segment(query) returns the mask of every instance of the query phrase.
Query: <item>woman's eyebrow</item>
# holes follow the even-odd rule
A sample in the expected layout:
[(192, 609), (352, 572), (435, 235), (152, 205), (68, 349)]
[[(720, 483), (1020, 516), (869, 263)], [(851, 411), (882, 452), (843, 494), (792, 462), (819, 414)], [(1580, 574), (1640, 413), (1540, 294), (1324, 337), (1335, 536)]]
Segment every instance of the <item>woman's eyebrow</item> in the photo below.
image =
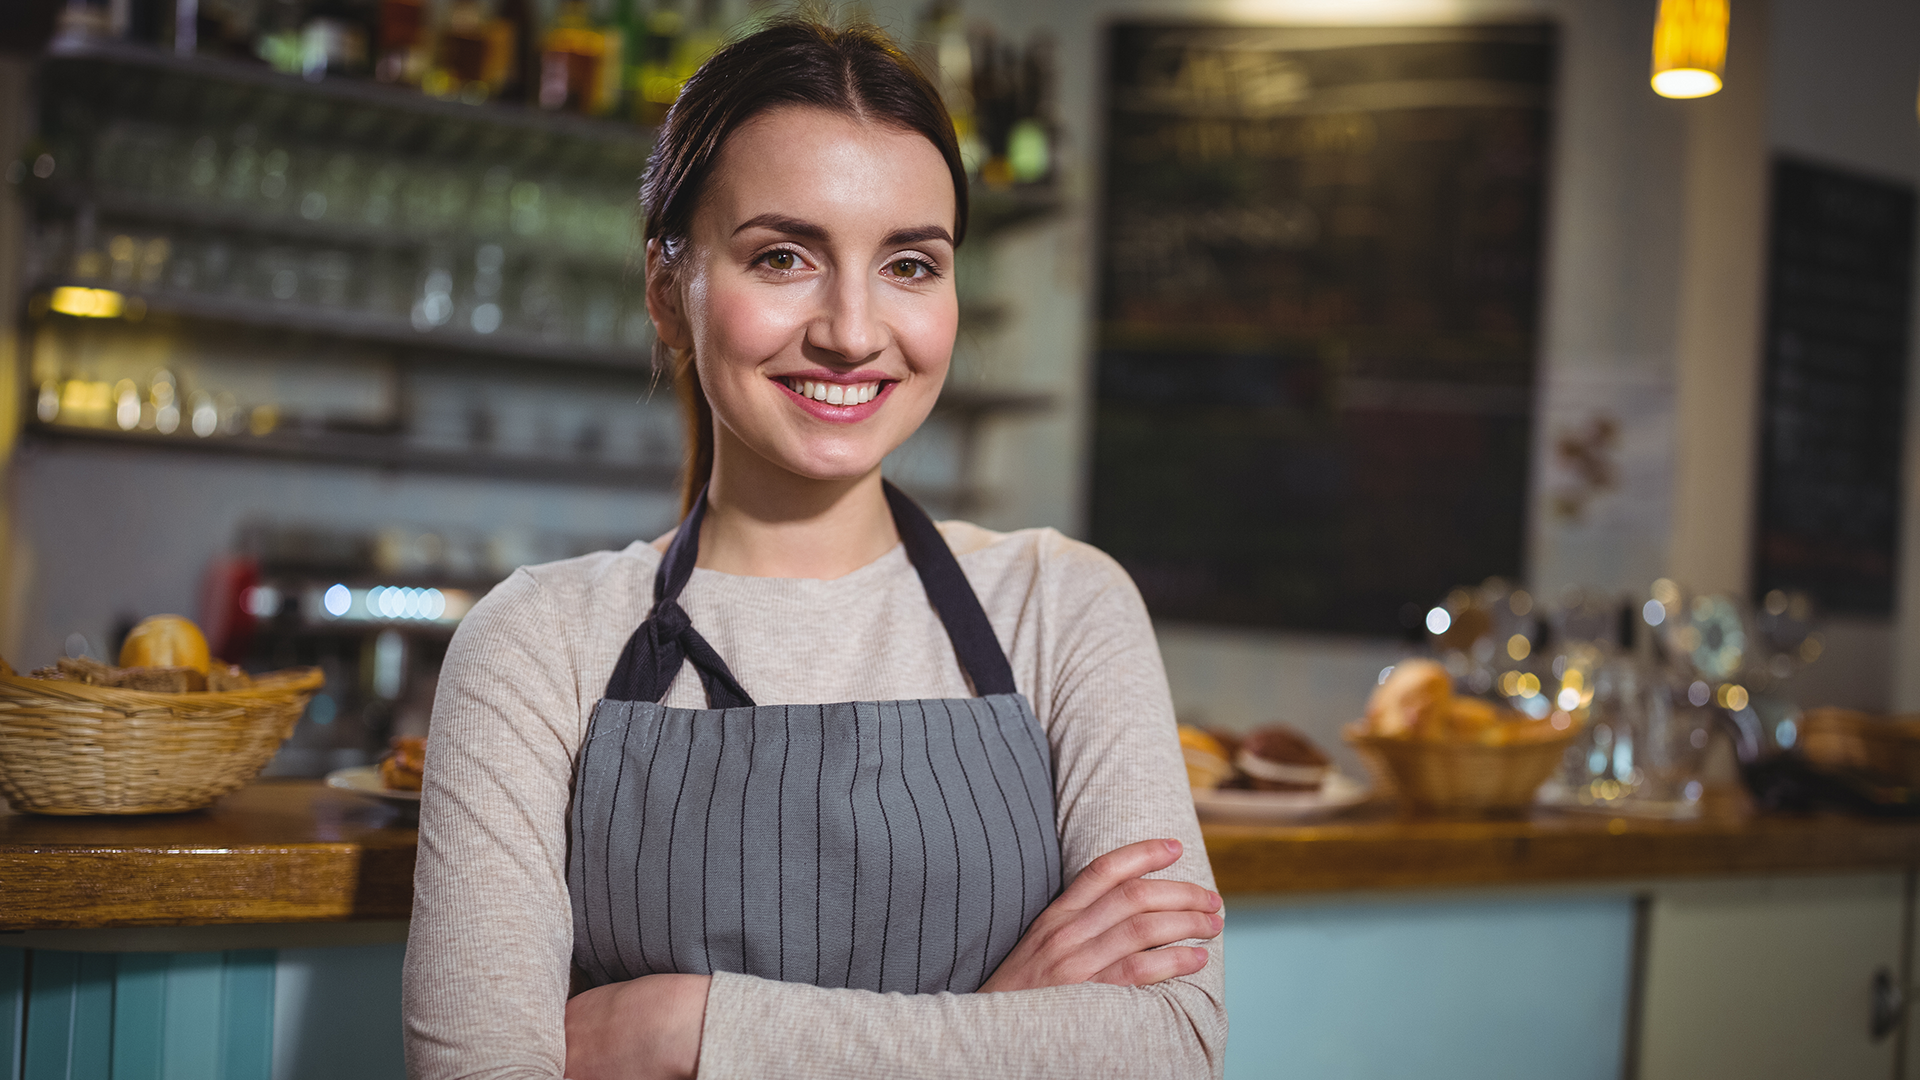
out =
[(912, 244), (932, 240), (941, 240), (952, 246), (953, 242), (951, 235), (947, 229), (936, 225), (928, 225), (899, 230), (889, 235), (884, 242), (886, 246)]
[(752, 228), (762, 228), (808, 239), (824, 241), (828, 235), (827, 230), (822, 226), (796, 218), (775, 213), (764, 213), (749, 219), (739, 225), (734, 231), (734, 235)]

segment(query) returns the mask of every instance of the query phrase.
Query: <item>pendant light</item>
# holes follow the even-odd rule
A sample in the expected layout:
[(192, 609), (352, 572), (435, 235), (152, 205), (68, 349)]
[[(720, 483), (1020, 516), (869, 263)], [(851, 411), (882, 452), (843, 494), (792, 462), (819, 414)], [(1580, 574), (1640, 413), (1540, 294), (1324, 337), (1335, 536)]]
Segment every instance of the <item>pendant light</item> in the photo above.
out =
[(1682, 99), (1708, 96), (1721, 90), (1726, 55), (1729, 14), (1728, 0), (1660, 0), (1653, 40), (1652, 88), (1661, 96)]

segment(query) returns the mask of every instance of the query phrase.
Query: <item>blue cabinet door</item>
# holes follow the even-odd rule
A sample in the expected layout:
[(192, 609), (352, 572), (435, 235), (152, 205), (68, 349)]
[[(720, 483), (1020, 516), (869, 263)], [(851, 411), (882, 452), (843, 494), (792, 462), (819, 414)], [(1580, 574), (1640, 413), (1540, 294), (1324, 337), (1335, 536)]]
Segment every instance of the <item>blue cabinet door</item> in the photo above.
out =
[(1616, 1080), (1621, 1074), (1634, 928), (1634, 900), (1624, 896), (1537, 899), (1379, 900), (1270, 904), (1230, 901), (1225, 926), (1227, 1002), (1231, 1024), (1226, 1073), (1228, 1080), (1401, 1080), (1413, 1076), (1427, 1080)]

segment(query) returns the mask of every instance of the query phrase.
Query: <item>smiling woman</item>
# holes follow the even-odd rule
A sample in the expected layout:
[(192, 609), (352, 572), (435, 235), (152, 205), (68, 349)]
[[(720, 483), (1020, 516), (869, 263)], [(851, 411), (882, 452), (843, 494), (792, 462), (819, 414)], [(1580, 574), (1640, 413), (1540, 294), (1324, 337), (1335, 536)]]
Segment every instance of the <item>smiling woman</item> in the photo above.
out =
[(960, 521), (937, 524), (881, 477), (880, 465), (929, 415), (947, 374), (958, 319), (952, 269), (966, 221), (966, 185), (951, 124), (930, 83), (876, 31), (784, 21), (724, 48), (692, 79), (666, 121), (646, 177), (648, 306), (687, 413), (690, 441), (681, 527), (652, 543), (517, 571), (463, 619), (444, 664), (423, 779), (420, 856), (405, 985), (409, 1073), (428, 1078), (1218, 1076), (1225, 1040), (1219, 906), (1189, 796), (1163, 669), (1139, 593), (1111, 558), (1047, 529), (997, 534)]

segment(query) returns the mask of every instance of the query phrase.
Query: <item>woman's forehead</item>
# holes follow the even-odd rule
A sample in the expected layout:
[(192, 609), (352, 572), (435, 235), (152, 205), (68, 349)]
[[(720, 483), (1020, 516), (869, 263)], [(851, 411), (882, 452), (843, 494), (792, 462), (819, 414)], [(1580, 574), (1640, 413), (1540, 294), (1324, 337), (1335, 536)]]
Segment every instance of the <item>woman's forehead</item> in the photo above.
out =
[(809, 221), (835, 232), (873, 232), (880, 235), (933, 223), (952, 231), (957, 204), (951, 173), (940, 150), (920, 132), (817, 107), (787, 106), (764, 112), (735, 128), (721, 148), (702, 192), (701, 213), (714, 216), (708, 225), (729, 234), (742, 222), (771, 215)]

